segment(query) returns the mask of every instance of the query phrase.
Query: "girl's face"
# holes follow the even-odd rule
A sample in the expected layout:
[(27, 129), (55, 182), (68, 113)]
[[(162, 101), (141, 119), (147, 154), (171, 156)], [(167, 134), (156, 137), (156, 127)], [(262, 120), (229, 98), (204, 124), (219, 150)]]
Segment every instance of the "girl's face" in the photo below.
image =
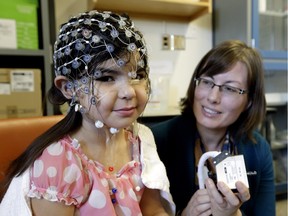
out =
[[(102, 72), (100, 77), (94, 80), (94, 90), (91, 83), (90, 88), (91, 94), (82, 94), (79, 97), (80, 103), (87, 111), (83, 116), (83, 121), (88, 121), (94, 124), (96, 120), (99, 120), (109, 127), (122, 128), (130, 126), (143, 112), (148, 100), (148, 81), (144, 68), (137, 68), (137, 64), (132, 57), (130, 61), (126, 65), (122, 67), (116, 65), (113, 59), (108, 60), (95, 69)], [(91, 98), (96, 95), (96, 104), (91, 106)]]
[[(208, 77), (204, 75), (200, 77), (205, 79), (203, 83), (196, 86), (193, 106), (193, 110), (196, 118), (198, 127), (215, 130), (222, 129), (226, 130), (227, 127), (235, 122), (243, 111), (248, 107), (248, 94), (240, 94), (237, 92), (229, 92), (230, 87), (235, 87), (239, 89), (247, 90), (247, 80), (248, 74), (246, 66), (242, 63), (238, 62), (233, 68), (225, 73), (218, 74), (212, 77)], [(205, 85), (210, 85), (212, 80), (216, 85), (212, 88), (205, 87)], [(225, 85), (225, 87), (221, 87), (215, 86), (218, 85)]]

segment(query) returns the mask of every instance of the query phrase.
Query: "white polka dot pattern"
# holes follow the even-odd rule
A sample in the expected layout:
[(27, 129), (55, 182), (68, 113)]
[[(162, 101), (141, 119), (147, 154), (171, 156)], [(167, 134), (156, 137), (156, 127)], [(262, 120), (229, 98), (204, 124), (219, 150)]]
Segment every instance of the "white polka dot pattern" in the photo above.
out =
[[(83, 153), (77, 140), (73, 140), (68, 136), (52, 144), (44, 150), (42, 155), (34, 162), (31, 174), (31, 181), (33, 185), (29, 191), (30, 197), (43, 197), (48, 200), (55, 201), (63, 201), (68, 205), (75, 205), (81, 215), (108, 215), (110, 216), (123, 215), (127, 216), (132, 215), (141, 215), (139, 201), (143, 193), (143, 184), (140, 177), (141, 173), (141, 167), (139, 161), (131, 161), (125, 165), (117, 174), (110, 174), (108, 170), (106, 173), (104, 166), (98, 162), (89, 160)], [(139, 148), (139, 142), (130, 144)], [(111, 202), (114, 198), (115, 203)], [(139, 192), (136, 188), (140, 188)]]
[(79, 169), (77, 165), (73, 164), (69, 166), (64, 169), (64, 174), (63, 172), (64, 177), (64, 181), (68, 183), (69, 184), (70, 184), (79, 179), (81, 175), (80, 169)]
[(98, 190), (93, 190), (90, 195), (89, 197), (89, 201), (88, 201), (91, 206), (95, 208), (99, 209), (103, 208), (106, 204), (107, 201), (105, 196), (104, 193)]
[(50, 178), (55, 177), (57, 174), (57, 169), (54, 167), (48, 167), (47, 170), (47, 176)]
[(133, 189), (131, 187), (129, 190), (129, 195), (133, 200), (137, 201), (137, 198)]
[(58, 156), (62, 154), (63, 150), (63, 148), (60, 142), (56, 142), (58, 143), (52, 144), (47, 148), (48, 153), (52, 156)]
[(33, 172), (34, 170), (33, 174), (35, 178), (40, 177), (43, 171), (43, 169), (44, 165), (42, 160), (36, 160), (34, 163), (34, 167)]

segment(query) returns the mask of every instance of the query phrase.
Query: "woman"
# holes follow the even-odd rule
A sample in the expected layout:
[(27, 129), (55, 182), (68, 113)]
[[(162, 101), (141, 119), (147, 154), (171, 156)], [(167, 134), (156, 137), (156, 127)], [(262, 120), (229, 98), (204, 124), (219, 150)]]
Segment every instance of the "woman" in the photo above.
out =
[[(170, 182), (172, 195), (179, 215), (211, 215), (215, 216), (236, 215), (271, 216), (275, 215), (275, 200), (274, 181), (271, 152), (268, 143), (257, 131), (257, 127), (262, 121), (265, 115), (266, 106), (263, 82), (264, 77), (261, 57), (255, 50), (238, 40), (230, 40), (218, 45), (206, 54), (198, 65), (191, 79), (186, 98), (181, 102), (181, 115), (152, 127), (160, 159), (164, 162)], [(229, 187), (222, 182), (214, 183), (212, 177), (216, 175), (214, 167), (210, 160), (206, 161), (206, 165), (209, 171), (210, 178), (206, 178), (204, 189), (199, 189), (197, 175), (197, 165), (201, 156), (207, 151), (228, 151), (232, 155), (243, 155), (248, 176), (249, 187), (240, 181), (236, 182), (237, 193), (233, 193)]]

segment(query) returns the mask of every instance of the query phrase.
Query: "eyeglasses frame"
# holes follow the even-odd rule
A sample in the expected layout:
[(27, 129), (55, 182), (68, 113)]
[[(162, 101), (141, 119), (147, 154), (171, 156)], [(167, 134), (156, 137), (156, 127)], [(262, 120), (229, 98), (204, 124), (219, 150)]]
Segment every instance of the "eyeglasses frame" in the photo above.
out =
[[(204, 78), (200, 77), (198, 78), (194, 78), (194, 82), (195, 81), (197, 86), (199, 86), (200, 81), (203, 80), (208, 81), (213, 83), (212, 87), (210, 88), (212, 89), (216, 86), (218, 87), (221, 92), (221, 88), (224, 86), (228, 86), (226, 85), (218, 85), (213, 82), (215, 81), (208, 80)], [(237, 90), (239, 92), (237, 93), (242, 95), (248, 93), (248, 90), (241, 89), (236, 87), (230, 86), (228, 87), (230, 87)]]

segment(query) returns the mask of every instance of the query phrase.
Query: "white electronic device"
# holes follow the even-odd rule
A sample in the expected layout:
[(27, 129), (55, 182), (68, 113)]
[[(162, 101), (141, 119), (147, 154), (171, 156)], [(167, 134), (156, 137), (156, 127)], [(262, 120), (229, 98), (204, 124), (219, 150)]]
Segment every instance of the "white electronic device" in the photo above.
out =
[(239, 181), (243, 182), (249, 189), (249, 185), (247, 175), (244, 158), (243, 155), (231, 155), (227, 152), (223, 152), (211, 151), (203, 154), (200, 159), (198, 165), (198, 178), (199, 186), (200, 190), (205, 188), (204, 183), (207, 176), (205, 165), (206, 160), (212, 157), (213, 159), (212, 160), (215, 167), (217, 179), (217, 181), (221, 181), (227, 184), (233, 192), (236, 188), (235, 184), (238, 180)]

